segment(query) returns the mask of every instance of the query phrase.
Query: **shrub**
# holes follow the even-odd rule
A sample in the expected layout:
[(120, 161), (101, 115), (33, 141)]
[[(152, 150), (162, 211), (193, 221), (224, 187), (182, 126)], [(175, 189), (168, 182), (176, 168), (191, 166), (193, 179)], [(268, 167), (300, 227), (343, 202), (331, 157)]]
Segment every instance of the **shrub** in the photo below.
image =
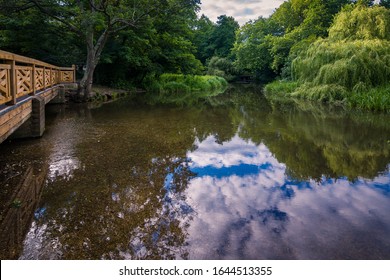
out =
[(222, 77), (206, 75), (207, 76), (189, 75), (177, 74), (165, 73), (167, 74), (162, 74), (159, 78), (149, 82), (146, 86), (147, 90), (152, 92), (169, 93), (183, 93), (203, 91), (205, 92), (210, 91), (222, 91), (226, 88), (228, 84), (226, 80)]

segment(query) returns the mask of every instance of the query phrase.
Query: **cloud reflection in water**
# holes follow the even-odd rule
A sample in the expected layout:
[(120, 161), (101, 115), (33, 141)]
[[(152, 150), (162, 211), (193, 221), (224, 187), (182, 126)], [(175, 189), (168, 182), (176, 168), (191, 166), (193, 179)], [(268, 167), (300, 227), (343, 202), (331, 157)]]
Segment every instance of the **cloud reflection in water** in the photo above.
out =
[(319, 181), (312, 180), (298, 181), (286, 175), (286, 166), (278, 161), (264, 144), (257, 145), (250, 141), (245, 141), (236, 136), (231, 141), (218, 145), (214, 137), (210, 136), (202, 142), (196, 141), (197, 150), (186, 154), (191, 160), (189, 168), (198, 175), (190, 183), (187, 191), (188, 203), (197, 213), (188, 230), (188, 238), (190, 258), (195, 259), (335, 259), (372, 259), (390, 258), (390, 245), (388, 237), (390, 230), (390, 174), (389, 170), (371, 180), (360, 178), (353, 183), (343, 178), (335, 179), (323, 178)]

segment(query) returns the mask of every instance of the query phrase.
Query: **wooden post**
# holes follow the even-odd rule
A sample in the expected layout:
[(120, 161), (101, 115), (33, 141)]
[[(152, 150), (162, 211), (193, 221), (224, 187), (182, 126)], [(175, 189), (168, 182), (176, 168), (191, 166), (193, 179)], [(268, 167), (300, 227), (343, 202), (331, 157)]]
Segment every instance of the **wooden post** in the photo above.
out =
[(73, 64), (72, 66), (73, 70), (73, 83), (76, 82), (76, 65)]
[(52, 68), (50, 68), (49, 75), (49, 87), (53, 86), (52, 85)]
[(45, 72), (46, 68), (47, 67), (43, 67), (43, 89), (47, 88), (46, 87), (46, 78), (45, 80), (46, 70)]
[(32, 71), (32, 87), (33, 91), (31, 95), (35, 95), (36, 93), (36, 78), (35, 71), (36, 73), (35, 64), (33, 64)]
[(11, 67), (10, 72), (10, 91), (12, 99), (6, 104), (9, 105), (15, 105), (16, 103), (17, 89), (16, 70), (15, 60), (11, 60), (13, 61), (7, 62)]

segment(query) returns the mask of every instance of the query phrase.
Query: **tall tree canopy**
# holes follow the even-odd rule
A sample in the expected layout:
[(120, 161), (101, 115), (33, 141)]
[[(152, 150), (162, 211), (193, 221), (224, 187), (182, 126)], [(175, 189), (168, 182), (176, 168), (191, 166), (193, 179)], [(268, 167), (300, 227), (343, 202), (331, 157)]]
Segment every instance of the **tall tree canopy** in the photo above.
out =
[(210, 19), (203, 15), (196, 21), (194, 26), (195, 34), (195, 44), (197, 47), (198, 56), (200, 60), (204, 63), (208, 60), (215, 56), (226, 58), (230, 57), (231, 53), (235, 40), (236, 36), (236, 32), (239, 28), (239, 24), (233, 17), (224, 15), (219, 16), (215, 24), (210, 21)]
[(386, 8), (390, 9), (390, 0), (381, 0), (379, 3), (380, 6), (384, 6)]
[[(102, 53), (109, 39), (119, 34), (119, 32), (126, 30), (138, 30), (151, 25), (151, 21), (161, 14), (172, 15), (182, 14), (185, 11), (194, 13), (198, 8), (199, 0), (122, 0), (118, 1), (104, 0), (66, 0), (62, 1), (52, 0), (1, 0), (2, 11), (7, 13), (2, 16), (7, 16), (11, 13), (19, 13), (22, 11), (33, 8), (37, 10), (61, 28), (65, 32), (70, 32), (76, 36), (86, 46), (86, 52), (85, 73), (79, 84), (80, 93), (87, 99), (90, 93), (95, 69), (101, 59)], [(35, 28), (39, 31), (39, 26)]]
[(235, 40), (235, 34), (239, 27), (238, 23), (232, 16), (220, 15), (217, 20), (216, 27), (213, 31), (211, 35), (210, 42), (214, 51), (214, 55), (222, 57), (228, 57), (230, 54), (234, 44)]
[(208, 17), (202, 14), (200, 18), (196, 20), (193, 27), (195, 35), (194, 38), (194, 43), (197, 49), (197, 57), (204, 65), (207, 59), (209, 59), (213, 56), (214, 52), (213, 46), (210, 43), (212, 34), (216, 26)]
[(334, 16), (340, 11), (342, 7), (351, 2), (350, 0), (287, 0), (268, 18), (260, 18), (243, 26), (237, 34), (237, 40), (235, 44), (234, 51), (237, 59), (236, 65), (241, 68), (249, 70), (261, 77), (263, 80), (270, 76), (270, 69), (276, 75), (289, 76), (291, 62), (299, 52), (306, 48), (310, 43), (315, 41), (319, 37), (326, 37)]

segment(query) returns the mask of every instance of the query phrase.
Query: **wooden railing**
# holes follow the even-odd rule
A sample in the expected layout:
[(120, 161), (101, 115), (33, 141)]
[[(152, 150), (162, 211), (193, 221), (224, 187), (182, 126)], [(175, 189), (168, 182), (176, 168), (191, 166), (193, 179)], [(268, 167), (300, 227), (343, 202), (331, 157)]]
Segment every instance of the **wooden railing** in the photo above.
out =
[(68, 68), (55, 66), (41, 61), (18, 55), (0, 50), (0, 105), (7, 103), (8, 105), (12, 105), (16, 104), (18, 98), (27, 95), (35, 95), (37, 92), (57, 84), (64, 83), (71, 83), (75, 82), (75, 66), (69, 67)]

